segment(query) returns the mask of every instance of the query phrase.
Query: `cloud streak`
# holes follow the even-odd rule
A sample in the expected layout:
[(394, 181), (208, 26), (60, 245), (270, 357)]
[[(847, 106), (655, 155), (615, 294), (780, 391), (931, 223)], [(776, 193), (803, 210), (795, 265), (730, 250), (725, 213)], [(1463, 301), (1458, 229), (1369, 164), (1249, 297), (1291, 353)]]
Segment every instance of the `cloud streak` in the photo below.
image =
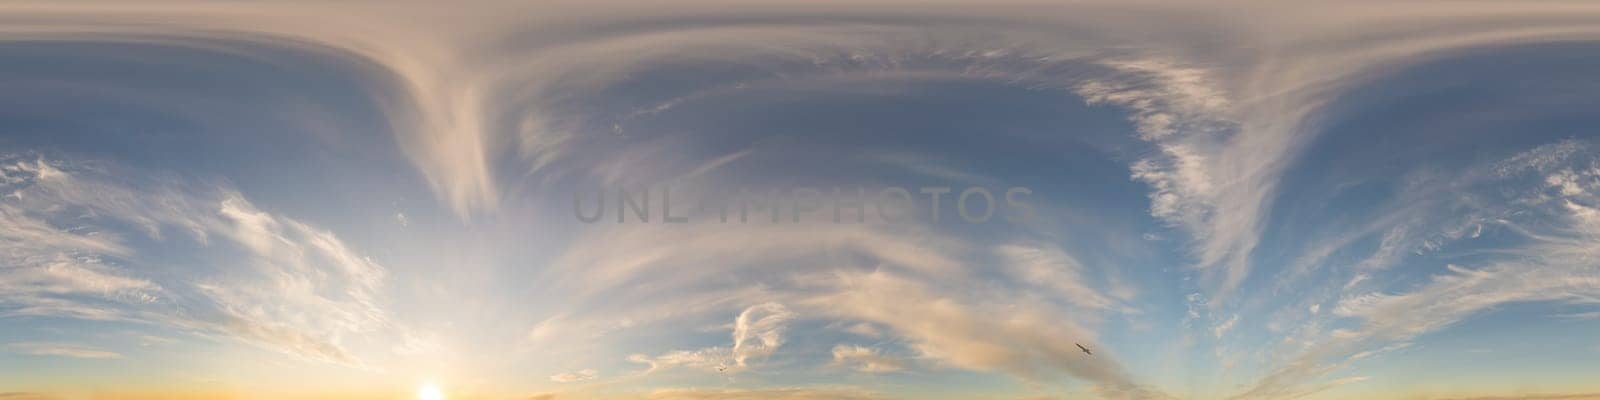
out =
[[(0, 276), (0, 303), (6, 316), (68, 317), (80, 319), (138, 321), (239, 340), (313, 360), (358, 366), (362, 362), (338, 343), (338, 337), (391, 327), (376, 298), (385, 274), (383, 268), (351, 250), (332, 234), (298, 221), (261, 211), (235, 192), (158, 178), (137, 186), (120, 183), (138, 178), (110, 175), (109, 170), (41, 159), (10, 158), (3, 167), (6, 183), (1, 189), (10, 196), (0, 204), (0, 236), (20, 239), (5, 241)], [(133, 250), (127, 243), (137, 238), (194, 247), (199, 255), (217, 257), (194, 267), (207, 272), (183, 280), (157, 279), (172, 261)]]
[(115, 359), (124, 358), (120, 353), (79, 345), (60, 343), (36, 342), (16, 342), (5, 345), (7, 349), (16, 354), (39, 356), (48, 356), (84, 359)]

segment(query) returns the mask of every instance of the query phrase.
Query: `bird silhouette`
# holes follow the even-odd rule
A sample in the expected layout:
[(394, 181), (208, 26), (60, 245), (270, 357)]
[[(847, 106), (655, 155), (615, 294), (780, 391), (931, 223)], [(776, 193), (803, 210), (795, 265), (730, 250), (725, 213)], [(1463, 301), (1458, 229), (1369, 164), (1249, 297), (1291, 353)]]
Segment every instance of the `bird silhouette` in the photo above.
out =
[(1080, 344), (1074, 343), (1083, 353), (1087, 354), (1092, 356), (1093, 354), (1089, 349)]

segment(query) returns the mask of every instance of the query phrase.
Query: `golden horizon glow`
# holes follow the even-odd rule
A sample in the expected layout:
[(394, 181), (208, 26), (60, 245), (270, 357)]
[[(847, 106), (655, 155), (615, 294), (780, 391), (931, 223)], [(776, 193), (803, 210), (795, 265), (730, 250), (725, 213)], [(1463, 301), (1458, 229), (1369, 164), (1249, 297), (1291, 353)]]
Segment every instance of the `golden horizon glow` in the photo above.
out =
[(431, 382), (425, 382), (418, 388), (417, 398), (420, 400), (445, 400), (443, 393), (438, 386)]

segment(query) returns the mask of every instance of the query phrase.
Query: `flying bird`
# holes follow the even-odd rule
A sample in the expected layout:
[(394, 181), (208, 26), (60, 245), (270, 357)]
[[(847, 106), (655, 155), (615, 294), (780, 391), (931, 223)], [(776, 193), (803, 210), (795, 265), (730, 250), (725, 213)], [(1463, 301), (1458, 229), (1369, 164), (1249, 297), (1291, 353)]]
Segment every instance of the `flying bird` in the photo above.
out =
[(1089, 349), (1080, 344), (1074, 343), (1080, 350), (1086, 354), (1091, 355), (1092, 357), (1093, 354)]

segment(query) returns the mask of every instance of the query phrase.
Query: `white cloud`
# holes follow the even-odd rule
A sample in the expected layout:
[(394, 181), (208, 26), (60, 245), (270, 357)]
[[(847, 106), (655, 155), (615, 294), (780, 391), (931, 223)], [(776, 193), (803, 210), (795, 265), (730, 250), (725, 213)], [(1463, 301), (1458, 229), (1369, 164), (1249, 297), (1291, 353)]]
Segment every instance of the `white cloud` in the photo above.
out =
[[(221, 188), (198, 188), (173, 179), (109, 176), (105, 169), (83, 168), (62, 162), (12, 159), (1, 166), (6, 182), (0, 190), (16, 194), (0, 204), (0, 249), (0, 304), (8, 305), (6, 314), (147, 322), (200, 333), (223, 336), (307, 359), (359, 366), (361, 361), (338, 343), (340, 337), (368, 332), (388, 326), (384, 310), (377, 306), (376, 297), (385, 273), (383, 268), (350, 250), (334, 235), (301, 222), (261, 211), (237, 193)], [(217, 265), (194, 265), (184, 279), (157, 279), (151, 269), (175, 267), (170, 260), (143, 254), (125, 245), (127, 238), (141, 235), (151, 240), (189, 243), (202, 258)], [(238, 246), (236, 253), (223, 245)]]
[[(1357, 361), (1407, 346), (1409, 341), (1424, 334), (1445, 329), (1471, 317), (1509, 303), (1558, 302), (1585, 304), (1600, 302), (1600, 284), (1593, 261), (1596, 246), (1600, 246), (1600, 234), (1589, 228), (1600, 222), (1586, 205), (1600, 201), (1600, 170), (1561, 167), (1548, 157), (1532, 157), (1525, 153), (1511, 160), (1539, 159), (1539, 165), (1552, 171), (1522, 169), (1518, 173), (1543, 175), (1542, 186), (1512, 202), (1517, 218), (1500, 220), (1500, 225), (1527, 238), (1527, 243), (1498, 251), (1501, 255), (1479, 266), (1445, 265), (1445, 272), (1431, 276), (1425, 284), (1403, 293), (1373, 292), (1347, 295), (1332, 307), (1331, 314), (1360, 321), (1356, 328), (1334, 330), (1240, 394), (1240, 398), (1285, 398), (1305, 389), (1307, 383)], [(1504, 174), (1468, 174), (1468, 179), (1497, 183), (1509, 177)], [(1345, 288), (1370, 278), (1365, 271), (1356, 275)], [(1494, 170), (1506, 172), (1503, 163)], [(1531, 152), (1549, 152), (1546, 147)], [(1465, 187), (1467, 181), (1453, 187)]]
[(1020, 284), (1046, 288), (1073, 306), (1094, 310), (1112, 310), (1132, 313), (1132, 309), (1121, 304), (1097, 290), (1090, 287), (1083, 275), (1084, 269), (1080, 262), (1059, 248), (1040, 244), (1006, 244), (995, 247), (995, 251), (1006, 263), (1006, 271)]
[(1213, 336), (1217, 338), (1222, 338), (1230, 332), (1239, 321), (1239, 315), (1235, 314), (1213, 328)]
[(853, 345), (837, 345), (832, 349), (833, 365), (849, 367), (857, 371), (871, 373), (879, 373), (900, 371), (905, 368), (905, 362), (901, 359), (883, 354), (880, 349)]
[(814, 296), (800, 303), (812, 312), (841, 319), (870, 321), (890, 329), (923, 357), (959, 368), (982, 371), (999, 371), (1028, 380), (1047, 381), (1064, 374), (1090, 381), (1101, 396), (1114, 399), (1157, 399), (1171, 397), (1135, 381), (1122, 370), (1109, 353), (1097, 353), (1095, 360), (1086, 359), (1073, 343), (1093, 343), (1094, 334), (1046, 305), (1006, 299), (1002, 311), (969, 304), (961, 300), (940, 295), (924, 284), (883, 271), (867, 273), (841, 273), (817, 283), (830, 289), (827, 293)]
[(651, 371), (669, 367), (685, 367), (718, 372), (739, 372), (753, 367), (755, 362), (765, 360), (784, 344), (784, 330), (796, 315), (781, 304), (768, 302), (747, 307), (736, 317), (732, 337), (732, 348), (719, 346), (687, 351), (683, 350), (673, 351), (652, 357), (640, 354), (630, 356), (629, 361), (650, 365)]
[[(1593, 6), (1561, 2), (1522, 4), (1406, 4), (1385, 9), (1396, 18), (1375, 18), (1366, 10), (1329, 3), (1253, 9), (1251, 24), (1238, 24), (1237, 7), (1175, 4), (1157, 7), (1106, 3), (1071, 8), (995, 7), (929, 9), (920, 16), (961, 16), (961, 24), (900, 23), (872, 5), (833, 5), (829, 15), (871, 17), (858, 24), (808, 23), (818, 11), (783, 5), (718, 6), (725, 14), (687, 18), (676, 9), (621, 6), (600, 14), (585, 6), (544, 4), (450, 7), (427, 4), (182, 4), (8, 4), (3, 11), (19, 20), (52, 22), (0, 26), (2, 40), (72, 39), (180, 43), (208, 33), (233, 32), (231, 40), (322, 46), (368, 60), (390, 87), (382, 94), (402, 149), (442, 202), (463, 219), (497, 209), (506, 190), (494, 167), (515, 156), (524, 170), (544, 173), (595, 136), (578, 130), (584, 111), (569, 109), (574, 99), (615, 88), (634, 73), (660, 65), (738, 65), (779, 77), (895, 69), (918, 57), (939, 58), (964, 75), (1072, 87), (1089, 100), (1131, 109), (1138, 133), (1153, 149), (1129, 168), (1133, 178), (1150, 186), (1151, 213), (1190, 234), (1206, 300), (1221, 308), (1255, 267), (1250, 260), (1281, 173), (1316, 129), (1315, 113), (1344, 89), (1366, 78), (1457, 49), (1595, 36)], [(382, 269), (342, 247), (331, 235), (258, 209), (243, 199), (101, 185), (96, 189), (166, 199), (167, 203), (111, 201), (127, 197), (79, 190), (72, 174), (30, 161), (6, 166), (5, 191), (1, 196), (22, 211), (0, 214), (0, 243), (25, 243), (18, 269), (5, 272), (0, 298), (15, 315), (59, 315), (80, 318), (157, 320), (326, 359), (349, 359), (336, 339), (383, 325), (374, 301)], [(919, 242), (863, 229), (742, 229), (716, 233), (639, 229), (636, 234), (595, 234), (556, 265), (586, 305), (654, 272), (665, 276), (651, 294), (616, 301), (618, 308), (685, 296), (686, 289), (736, 270), (766, 268), (826, 249), (867, 254), (889, 270), (866, 275), (846, 271), (846, 284), (913, 294), (960, 292), (963, 297), (920, 296), (958, 326), (973, 321), (996, 325), (1008, 338), (987, 340), (974, 331), (942, 333), (884, 309), (914, 316), (923, 311), (867, 294), (854, 294), (876, 302), (837, 313), (876, 323), (956, 365), (1032, 376), (1060, 369), (1107, 385), (1125, 388), (1131, 378), (1078, 366), (1048, 345), (1018, 358), (1050, 361), (1029, 367), (982, 355), (1018, 355), (1017, 343), (1032, 343), (1038, 321), (999, 321), (989, 315), (998, 305), (1030, 301), (971, 289), (950, 241)], [(121, 236), (137, 234), (248, 247), (243, 267), (197, 286), (217, 319), (181, 319), (159, 311), (171, 292), (191, 286), (137, 274)], [(1483, 273), (1498, 277), (1459, 291), (1500, 300), (1519, 298), (1484, 294), (1527, 276), (1493, 264), (1444, 275), (1411, 293), (1378, 293), (1330, 306), (1330, 313), (1365, 318)], [(49, 203), (76, 204), (144, 228), (144, 232), (82, 233), (38, 213)], [(722, 309), (757, 298), (791, 294), (778, 289), (741, 288), (737, 300), (696, 297), (692, 311), (639, 311), (657, 320)], [(1041, 76), (1066, 59), (1096, 62), (1115, 72), (1113, 77)], [(1045, 283), (1091, 310), (1104, 303), (1096, 295), (1054, 280)], [(1594, 201), (1560, 203), (1578, 222), (1595, 222)], [(1551, 174), (1553, 195), (1580, 196), (1575, 179)], [(1070, 333), (1089, 337), (1093, 312), (1068, 315)], [(1407, 248), (1397, 243), (1371, 259), (1375, 271)], [(1363, 274), (1339, 282), (1360, 291), (1382, 277)], [(1550, 164), (1538, 155), (1509, 162), (1508, 170)], [(610, 329), (620, 325), (601, 316), (570, 319)], [(1065, 260), (1023, 273), (1066, 271)], [(617, 20), (663, 22), (638, 31)], [(314, 323), (302, 325), (277, 322), (302, 313)], [(1029, 305), (1028, 310), (1058, 318), (1054, 309)], [(676, 269), (683, 274), (661, 274), (668, 266), (720, 266)], [(735, 281), (779, 282), (742, 274)], [(818, 302), (853, 295), (824, 292)], [(563, 330), (554, 322), (533, 337)], [(1115, 48), (1113, 59), (1089, 52)], [(1571, 237), (1537, 237), (1553, 244)], [(1434, 309), (1449, 318), (1459, 309)], [(609, 246), (639, 250), (622, 255)], [(1570, 152), (1563, 143), (1549, 153)], [(152, 299), (154, 306), (126, 299)], [(256, 303), (282, 305), (257, 310)]]
[(86, 346), (62, 343), (38, 342), (15, 342), (5, 345), (6, 349), (16, 354), (39, 356), (49, 356), (86, 359), (109, 359), (124, 358), (121, 354), (114, 352)]
[(780, 304), (770, 302), (749, 307), (741, 313), (736, 320), (733, 335), (734, 343), (732, 351), (735, 364), (740, 367), (746, 367), (750, 359), (764, 359), (772, 354), (784, 343), (784, 329), (796, 315)]
[(871, 324), (865, 323), (856, 323), (848, 326), (844, 331), (865, 337), (871, 338), (875, 338), (883, 336), (883, 333), (877, 328)]
[(591, 369), (586, 369), (578, 371), (570, 372), (565, 372), (549, 376), (549, 378), (552, 382), (563, 383), (571, 383), (592, 380), (598, 377), (598, 371)]
[(714, 372), (726, 372), (731, 370), (737, 373), (740, 369), (732, 366), (732, 353), (727, 347), (711, 347), (695, 350), (679, 350), (671, 351), (654, 356), (635, 354), (629, 356), (627, 361), (649, 365), (649, 371), (656, 371), (676, 367), (682, 367)]
[[(1082, 324), (1098, 320), (1103, 312), (1127, 308), (1079, 281), (1080, 264), (1058, 248), (1035, 243), (1000, 245), (978, 254), (970, 244), (919, 230), (892, 234), (864, 225), (776, 225), (764, 224), (699, 226), (690, 225), (666, 227), (637, 225), (583, 239), (557, 262), (558, 280), (590, 294), (591, 311), (580, 318), (572, 314), (540, 322), (529, 334), (536, 341), (622, 329), (607, 321), (626, 320), (641, 324), (657, 320), (662, 313), (682, 318), (728, 307), (727, 299), (745, 299), (758, 304), (773, 300), (782, 303), (744, 308), (734, 326), (736, 345), (630, 355), (629, 361), (650, 365), (650, 371), (679, 367), (709, 371), (737, 371), (745, 368), (736, 358), (754, 359), (783, 344), (781, 329), (761, 329), (765, 326), (784, 326), (792, 309), (811, 318), (839, 321), (875, 328), (855, 330), (904, 340), (924, 358), (950, 366), (977, 371), (997, 371), (1028, 380), (1044, 381), (1065, 375), (1092, 381), (1096, 389), (1110, 398), (1162, 398), (1167, 396), (1125, 374), (1107, 351), (1090, 363), (1071, 342), (1092, 343), (1095, 334)], [(1012, 287), (974, 288), (965, 284), (973, 272), (960, 260), (980, 256), (1001, 261), (997, 269), (1021, 284), (1035, 285), (1055, 301), (1021, 294)], [(728, 275), (745, 276), (747, 284), (722, 285)], [(935, 288), (953, 288), (964, 296), (939, 295)], [(858, 261), (874, 268), (854, 267)]]
[(1587, 320), (1600, 319), (1600, 311), (1594, 311), (1590, 312), (1585, 312), (1565, 314), (1558, 315), (1558, 317), (1566, 319), (1581, 320)]

